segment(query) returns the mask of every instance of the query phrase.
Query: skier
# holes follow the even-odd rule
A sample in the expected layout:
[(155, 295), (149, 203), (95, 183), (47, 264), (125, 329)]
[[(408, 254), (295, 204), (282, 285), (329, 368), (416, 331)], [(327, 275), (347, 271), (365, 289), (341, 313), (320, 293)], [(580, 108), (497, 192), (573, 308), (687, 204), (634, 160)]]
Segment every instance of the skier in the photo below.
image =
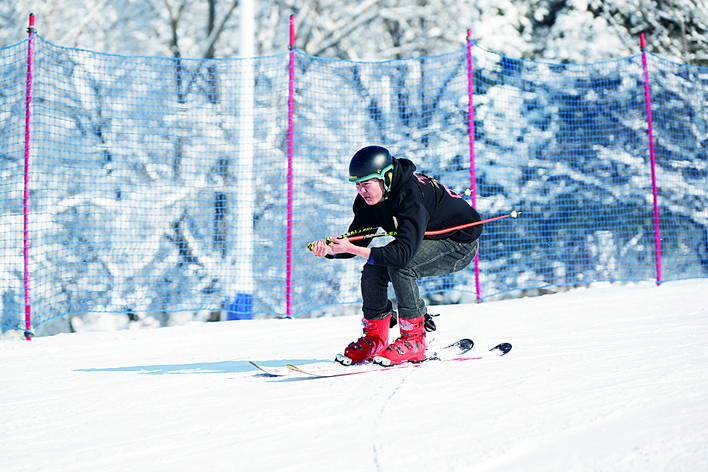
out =
[[(461, 270), (475, 258), (482, 227), (478, 225), (433, 236), (424, 236), (425, 232), (445, 229), (481, 220), (477, 211), (458, 195), (434, 179), (417, 172), (415, 164), (409, 160), (392, 156), (388, 149), (380, 146), (367, 146), (356, 152), (349, 165), (349, 181), (355, 183), (358, 194), (353, 205), (354, 216), (349, 231), (381, 226), (386, 232), (395, 232), (395, 239), (383, 247), (368, 248), (367, 240), (351, 241), (342, 237), (318, 240), (312, 244), (312, 252), (317, 257), (340, 258), (359, 256), (367, 260), (362, 271), (360, 287), (363, 301), (363, 336), (346, 347), (343, 355), (338, 355), (336, 361), (345, 364), (357, 363), (369, 360), (384, 365), (391, 365), (409, 361), (422, 361), (425, 357), (426, 342), (425, 317), (427, 310), (420, 296), (417, 280), (422, 277), (439, 276)], [(389, 346), (389, 328), (396, 325), (396, 315), (386, 293), (390, 282), (393, 286), (398, 306), (400, 337)]]

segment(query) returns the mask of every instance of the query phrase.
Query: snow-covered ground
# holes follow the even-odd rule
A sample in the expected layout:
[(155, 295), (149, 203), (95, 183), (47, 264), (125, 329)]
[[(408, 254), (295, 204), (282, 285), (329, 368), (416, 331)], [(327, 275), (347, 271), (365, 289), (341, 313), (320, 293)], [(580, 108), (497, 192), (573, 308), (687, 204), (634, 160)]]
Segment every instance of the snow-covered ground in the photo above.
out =
[(358, 317), (282, 320), (233, 321), (148, 330), (68, 334), (24, 340), (0, 340), (0, 469), (4, 471), (393, 471), (708, 471), (708, 279), (655, 284), (599, 286), (543, 297), (439, 307), (437, 345), (465, 336), (475, 338), (479, 352), (505, 340), (515, 345), (510, 355), (463, 363), (428, 364), (417, 368), (334, 378), (295, 381), (264, 377), (248, 364), (249, 359), (272, 365), (329, 359), (361, 331)]

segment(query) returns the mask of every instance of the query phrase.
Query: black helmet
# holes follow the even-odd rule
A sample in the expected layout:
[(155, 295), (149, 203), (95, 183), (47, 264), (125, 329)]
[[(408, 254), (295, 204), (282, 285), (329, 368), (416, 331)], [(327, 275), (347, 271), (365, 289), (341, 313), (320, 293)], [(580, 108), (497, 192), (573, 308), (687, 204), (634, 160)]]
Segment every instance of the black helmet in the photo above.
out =
[(394, 158), (386, 148), (379, 146), (367, 146), (356, 152), (351, 161), (349, 167), (349, 182), (359, 182), (375, 178), (383, 180), (385, 190), (388, 191), (391, 185), (394, 165)]

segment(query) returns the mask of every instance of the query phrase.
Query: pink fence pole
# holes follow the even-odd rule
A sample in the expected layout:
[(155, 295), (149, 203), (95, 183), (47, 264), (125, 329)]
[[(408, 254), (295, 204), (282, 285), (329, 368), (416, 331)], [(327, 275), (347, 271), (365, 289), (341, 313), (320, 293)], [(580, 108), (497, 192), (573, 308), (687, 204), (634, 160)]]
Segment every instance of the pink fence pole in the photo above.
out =
[(288, 187), (287, 200), (287, 231), (286, 280), (286, 303), (287, 317), (292, 319), (292, 241), (293, 219), (293, 152), (294, 118), (294, 48), (295, 36), (294, 15), (291, 15), (289, 21), (289, 68), (288, 111), (287, 149), (288, 159), (288, 164), (287, 183)]
[(32, 76), (34, 49), (33, 45), (35, 29), (35, 18), (33, 13), (30, 13), (29, 19), (28, 36), (29, 34), (28, 45), (26, 88), (25, 125), (24, 156), (24, 182), (23, 205), (23, 243), (24, 277), (25, 319), (25, 339), (30, 340), (32, 335), (30, 285), (29, 258), (29, 199), (30, 195), (29, 182), (31, 119), (32, 97)]
[[(474, 140), (475, 142), (474, 121), (474, 104), (473, 100), (474, 90), (473, 67), (473, 63), (471, 51), (471, 30), (467, 30), (467, 44), (468, 88), (468, 127), (470, 162), (470, 182), (471, 202), (473, 207), (476, 207), (476, 177)], [(478, 301), (481, 300), (481, 289), (479, 275), (479, 249), (474, 259), (476, 295)]]
[(662, 280), (661, 253), (661, 241), (659, 219), (658, 196), (656, 180), (655, 161), (655, 152), (654, 147), (650, 91), (648, 69), (645, 48), (645, 37), (643, 33), (640, 36), (644, 77), (645, 100), (648, 125), (648, 134), (650, 154), (653, 200), (655, 235), (656, 279), (657, 285), (661, 284)]

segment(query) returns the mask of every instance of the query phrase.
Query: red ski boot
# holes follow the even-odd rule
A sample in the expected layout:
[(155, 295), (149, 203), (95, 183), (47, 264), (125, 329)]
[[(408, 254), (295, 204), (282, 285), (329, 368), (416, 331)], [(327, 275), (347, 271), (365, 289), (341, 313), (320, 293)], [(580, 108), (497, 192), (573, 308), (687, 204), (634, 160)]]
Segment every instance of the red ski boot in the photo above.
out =
[(381, 365), (386, 366), (398, 364), (405, 362), (419, 362), (424, 360), (426, 355), (426, 340), (425, 319), (423, 315), (421, 317), (409, 319), (399, 319), (401, 336), (395, 342), (390, 345), (379, 355), (374, 358), (374, 362)]
[(372, 359), (383, 351), (387, 347), (388, 343), (389, 329), (391, 321), (391, 313), (382, 320), (371, 320), (363, 319), (364, 328), (363, 329), (364, 335), (356, 341), (348, 345), (343, 354), (338, 354), (335, 359), (339, 363), (346, 365), (357, 363)]

